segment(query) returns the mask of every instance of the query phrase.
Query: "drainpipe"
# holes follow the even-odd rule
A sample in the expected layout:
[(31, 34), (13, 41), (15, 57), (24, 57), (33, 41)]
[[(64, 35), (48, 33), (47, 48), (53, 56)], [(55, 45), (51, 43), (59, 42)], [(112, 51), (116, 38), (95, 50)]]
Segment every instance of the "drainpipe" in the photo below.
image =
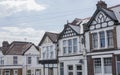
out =
[(86, 45), (85, 36), (85, 32), (83, 35), (83, 41), (82, 39), (83, 43), (82, 41), (83, 47), (83, 54), (84, 64), (85, 68), (83, 69), (87, 72), (83, 72), (86, 74), (84, 75), (88, 75), (87, 66), (87, 52)]
[(43, 75), (45, 75), (45, 64), (43, 64)]

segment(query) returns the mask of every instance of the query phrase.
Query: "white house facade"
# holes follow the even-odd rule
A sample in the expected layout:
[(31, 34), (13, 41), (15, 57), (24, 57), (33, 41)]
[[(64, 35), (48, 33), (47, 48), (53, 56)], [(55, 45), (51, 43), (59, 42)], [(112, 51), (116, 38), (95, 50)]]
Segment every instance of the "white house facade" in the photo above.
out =
[(86, 45), (87, 55), (88, 75), (120, 75), (120, 46), (119, 41), (120, 33), (119, 35), (120, 23), (120, 13), (117, 12), (120, 12), (120, 5), (115, 6), (110, 8), (108, 8), (106, 3), (103, 1), (99, 1), (97, 5), (97, 8), (95, 12), (88, 23), (87, 24), (88, 29), (85, 35), (86, 37)]
[(39, 47), (41, 51), (41, 57), (40, 62), (43, 66), (43, 75), (58, 75), (58, 56), (57, 58), (58, 54), (57, 51), (58, 53), (57, 49), (58, 51), (57, 47), (57, 43), (59, 34), (56, 33), (46, 32), (43, 37), (39, 44)]
[(59, 40), (58, 45), (59, 43), (59, 53), (58, 57), (59, 61), (59, 75), (87, 75), (87, 73), (85, 72), (87, 69), (86, 64), (85, 64), (87, 60), (85, 58), (83, 54), (84, 52), (83, 48), (84, 48), (83, 42), (82, 38), (83, 40), (83, 26), (80, 24), (84, 24), (81, 22), (85, 22), (87, 21), (84, 21), (88, 19), (83, 20), (79, 19), (75, 19), (72, 23), (69, 23), (65, 25), (63, 30), (60, 34), (59, 36)]
[(5, 50), (4, 46), (1, 48), (3, 55), (0, 55), (0, 59), (1, 57), (0, 62), (1, 60), (0, 71), (1, 75), (41, 75), (41, 68), (42, 68), (40, 64), (39, 65), (40, 53), (37, 47), (33, 44), (29, 42), (25, 42), (15, 41), (13, 42), (7, 46), (5, 47), (8, 47), (6, 51), (2, 51)]

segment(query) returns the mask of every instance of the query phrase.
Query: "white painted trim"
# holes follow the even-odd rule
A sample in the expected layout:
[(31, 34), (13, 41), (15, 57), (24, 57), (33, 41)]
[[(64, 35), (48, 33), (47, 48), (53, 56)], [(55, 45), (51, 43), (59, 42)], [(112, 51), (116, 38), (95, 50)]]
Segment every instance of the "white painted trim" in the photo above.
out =
[(89, 53), (86, 55), (98, 55), (103, 54), (101, 55), (108, 54), (120, 54), (120, 50), (109, 51), (103, 52), (102, 53), (102, 49), (101, 52)]
[(110, 55), (100, 55), (92, 56), (92, 58), (101, 58), (108, 57), (112, 57), (112, 54), (108, 54)]

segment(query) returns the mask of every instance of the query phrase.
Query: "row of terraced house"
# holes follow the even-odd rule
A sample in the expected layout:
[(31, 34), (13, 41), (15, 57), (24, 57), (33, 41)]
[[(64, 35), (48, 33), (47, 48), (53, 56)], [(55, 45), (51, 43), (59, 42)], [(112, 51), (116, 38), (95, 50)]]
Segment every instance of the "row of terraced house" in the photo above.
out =
[(120, 26), (120, 5), (116, 5), (111, 7), (107, 7), (107, 4), (103, 1), (99, 1), (96, 5), (96, 10), (92, 16), (93, 17), (82, 19), (77, 18), (71, 22), (68, 22), (68, 23), (64, 25), (64, 29), (59, 33), (46, 32), (40, 42), (38, 46), (34, 45), (33, 43), (29, 42), (14, 41), (10, 44), (6, 41), (4, 41), (2, 46), (0, 49), (0, 75), (120, 75), (120, 30), (119, 32)]

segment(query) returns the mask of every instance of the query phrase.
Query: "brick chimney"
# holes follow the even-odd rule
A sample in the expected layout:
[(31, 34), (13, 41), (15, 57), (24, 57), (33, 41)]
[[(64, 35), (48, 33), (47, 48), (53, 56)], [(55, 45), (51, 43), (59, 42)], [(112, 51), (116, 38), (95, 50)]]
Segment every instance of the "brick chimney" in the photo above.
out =
[(95, 5), (98, 7), (107, 8), (107, 4), (103, 1), (102, 0), (98, 1), (99, 2)]
[(3, 47), (9, 47), (9, 45), (8, 41), (3, 41), (2, 46)]

